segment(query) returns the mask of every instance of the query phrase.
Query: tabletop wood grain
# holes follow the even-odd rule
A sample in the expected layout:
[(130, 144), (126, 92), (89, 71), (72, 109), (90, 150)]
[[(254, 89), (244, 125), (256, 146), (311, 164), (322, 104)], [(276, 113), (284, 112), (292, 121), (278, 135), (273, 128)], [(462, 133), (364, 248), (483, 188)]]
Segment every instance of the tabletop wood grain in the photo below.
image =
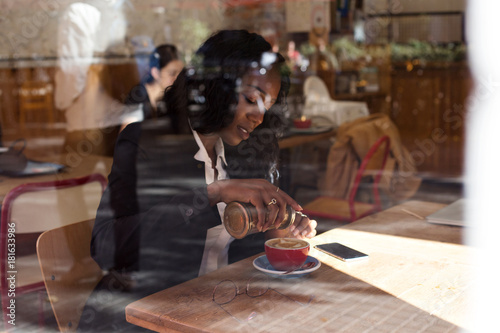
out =
[(468, 292), (472, 277), (472, 265), (469, 259), (474, 250), (461, 244), (463, 229), (430, 224), (401, 210), (406, 209), (424, 217), (444, 206), (440, 204), (411, 201), (346, 226), (334, 229), (319, 235), (310, 241), (311, 245), (337, 241), (369, 254), (369, 258), (358, 262), (345, 263), (313, 248), (309, 254), (323, 263), (319, 269), (303, 277), (286, 279), (269, 277), (269, 285), (272, 289), (262, 296), (253, 298), (243, 293), (229, 303), (220, 306), (212, 301), (213, 288), (221, 281), (230, 278), (243, 292), (250, 278), (263, 274), (253, 267), (252, 262), (256, 257), (246, 259), (206, 275), (141, 299), (127, 306), (126, 313), (128, 322), (159, 332), (179, 331), (184, 332), (413, 332), (458, 332), (462, 328), (469, 328), (467, 307), (469, 303)]

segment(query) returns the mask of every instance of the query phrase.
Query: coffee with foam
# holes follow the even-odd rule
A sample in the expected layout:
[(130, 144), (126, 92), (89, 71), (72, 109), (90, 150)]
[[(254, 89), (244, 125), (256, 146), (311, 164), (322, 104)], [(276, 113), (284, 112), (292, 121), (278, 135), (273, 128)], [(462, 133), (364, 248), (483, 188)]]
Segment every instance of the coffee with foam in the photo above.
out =
[(281, 238), (277, 238), (267, 243), (268, 246), (280, 249), (298, 249), (303, 248), (308, 246), (308, 242), (299, 239)]
[(281, 271), (287, 271), (297, 269), (303, 265), (307, 258), (310, 247), (308, 241), (292, 238), (277, 238), (266, 241), (265, 246), (265, 252), (271, 266), (275, 269)]

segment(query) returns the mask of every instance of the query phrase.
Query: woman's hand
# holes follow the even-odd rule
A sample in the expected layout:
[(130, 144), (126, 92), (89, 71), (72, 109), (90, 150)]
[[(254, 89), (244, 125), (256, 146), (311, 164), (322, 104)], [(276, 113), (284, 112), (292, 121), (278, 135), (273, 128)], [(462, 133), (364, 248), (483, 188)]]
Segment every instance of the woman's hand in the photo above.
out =
[(266, 234), (266, 238), (277, 238), (286, 237), (302, 239), (307, 238), (311, 238), (315, 236), (317, 232), (316, 230), (317, 224), (316, 220), (312, 220), (304, 214), (300, 212), (296, 212), (294, 224), (285, 230), (269, 230)]
[(317, 220), (312, 220), (306, 215), (300, 212), (296, 212), (296, 216), (294, 224), (289, 228), (289, 233), (295, 237), (300, 239), (307, 238), (311, 238), (315, 236), (317, 232), (316, 230), (317, 224)]
[(301, 206), (287, 194), (280, 190), (278, 187), (263, 179), (228, 179), (214, 182), (207, 187), (209, 198), (212, 206), (219, 202), (223, 202), (228, 203), (234, 201), (249, 203), (256, 207), (258, 220), (256, 226), (259, 231), (265, 231), (273, 225), (278, 225), (284, 220), (286, 212), (286, 205), (289, 205), (297, 211), (303, 210)]

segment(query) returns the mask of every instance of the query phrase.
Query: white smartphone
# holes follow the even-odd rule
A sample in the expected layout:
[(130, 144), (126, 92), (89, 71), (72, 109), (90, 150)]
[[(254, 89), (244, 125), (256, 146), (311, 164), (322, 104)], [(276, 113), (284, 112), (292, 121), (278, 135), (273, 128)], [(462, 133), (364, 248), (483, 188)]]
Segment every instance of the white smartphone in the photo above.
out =
[(363, 259), (368, 257), (368, 255), (344, 245), (336, 242), (332, 243), (329, 243), (316, 245), (315, 248), (336, 258), (346, 262), (351, 261)]

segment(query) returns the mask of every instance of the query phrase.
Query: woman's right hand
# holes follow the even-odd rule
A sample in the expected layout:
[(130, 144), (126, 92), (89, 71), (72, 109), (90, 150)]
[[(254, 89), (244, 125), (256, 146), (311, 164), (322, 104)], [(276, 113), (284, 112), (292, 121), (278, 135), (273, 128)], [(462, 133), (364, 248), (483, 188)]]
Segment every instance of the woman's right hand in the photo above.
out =
[(228, 179), (216, 181), (207, 187), (210, 202), (213, 206), (219, 202), (228, 203), (234, 201), (249, 203), (256, 207), (258, 219), (256, 227), (260, 231), (265, 231), (275, 224), (278, 225), (284, 220), (286, 212), (286, 205), (289, 205), (297, 211), (301, 211), (302, 207), (293, 199), (289, 195), (282, 191), (276, 186), (264, 179)]

